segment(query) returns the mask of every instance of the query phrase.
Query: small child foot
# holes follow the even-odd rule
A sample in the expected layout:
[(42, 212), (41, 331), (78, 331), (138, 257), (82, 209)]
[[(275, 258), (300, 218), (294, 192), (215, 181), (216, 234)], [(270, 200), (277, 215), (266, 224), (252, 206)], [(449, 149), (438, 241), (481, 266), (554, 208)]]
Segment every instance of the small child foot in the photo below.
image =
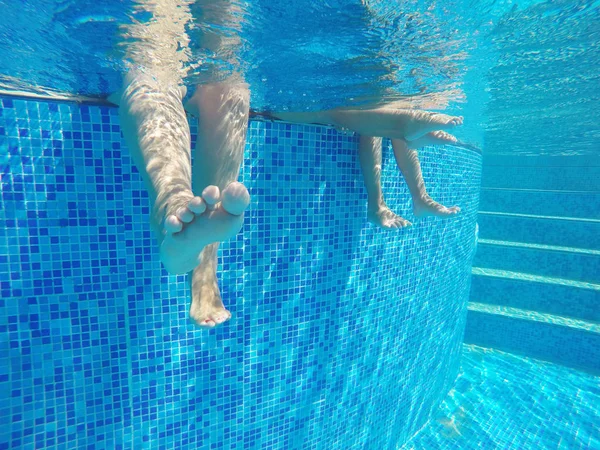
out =
[(395, 214), (386, 206), (381, 206), (377, 208), (369, 208), (367, 215), (368, 221), (384, 229), (395, 229), (399, 228), (408, 227), (412, 225), (409, 221)]
[(160, 247), (160, 256), (164, 266), (167, 271), (174, 274), (182, 274), (193, 270), (198, 264), (198, 258), (203, 248), (209, 244), (226, 240), (234, 236), (240, 229), (243, 223), (243, 213), (249, 204), (249, 195), (247, 190), (241, 183), (233, 182), (220, 193), (218, 187), (210, 186), (205, 189), (201, 197), (192, 197), (188, 199), (187, 206), (178, 208), (175, 213), (167, 216), (164, 225), (164, 238)]
[(461, 209), (457, 206), (447, 207), (439, 203), (434, 201), (431, 197), (427, 196), (419, 200), (414, 201), (413, 210), (414, 215), (419, 218), (429, 216), (433, 216), (445, 218), (453, 216), (459, 213)]

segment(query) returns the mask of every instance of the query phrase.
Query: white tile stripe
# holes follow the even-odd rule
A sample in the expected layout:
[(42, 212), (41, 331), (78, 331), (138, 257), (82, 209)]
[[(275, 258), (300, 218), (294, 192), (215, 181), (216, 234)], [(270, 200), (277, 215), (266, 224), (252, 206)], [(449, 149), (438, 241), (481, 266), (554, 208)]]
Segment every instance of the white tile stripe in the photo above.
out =
[(595, 333), (600, 333), (600, 324), (577, 319), (574, 319), (517, 308), (497, 305), (491, 305), (474, 302), (469, 302), (468, 306), (468, 310), (491, 314), (504, 316), (517, 319), (522, 319), (537, 322), (558, 325), (578, 329)]
[(550, 277), (536, 275), (518, 272), (509, 271), (497, 269), (473, 267), (472, 272), (473, 275), (485, 276), (512, 279), (549, 284), (568, 286), (576, 288), (596, 290), (600, 292), (600, 284), (597, 284), (573, 280)]

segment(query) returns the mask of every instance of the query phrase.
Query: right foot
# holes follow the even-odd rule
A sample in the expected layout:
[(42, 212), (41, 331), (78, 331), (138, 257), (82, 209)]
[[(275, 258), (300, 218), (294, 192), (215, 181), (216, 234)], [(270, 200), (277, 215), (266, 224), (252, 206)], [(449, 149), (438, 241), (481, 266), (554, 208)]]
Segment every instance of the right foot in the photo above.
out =
[(386, 206), (382, 206), (377, 209), (373, 208), (374, 209), (369, 208), (367, 215), (368, 221), (384, 229), (394, 229), (406, 227), (413, 225), (409, 221), (395, 214)]
[(197, 266), (200, 253), (205, 246), (212, 243), (226, 240), (238, 233), (243, 223), (243, 213), (249, 204), (249, 195), (247, 189), (241, 183), (235, 182), (228, 185), (221, 194), (217, 186), (209, 186), (204, 190), (201, 197), (190, 197), (186, 207), (182, 207), (167, 216), (164, 225), (164, 238), (160, 246), (160, 256), (165, 269), (172, 274), (181, 274), (189, 272)]
[(447, 207), (435, 201), (428, 195), (422, 199), (415, 201), (413, 205), (413, 210), (415, 217), (419, 218), (428, 216), (445, 217), (450, 217), (456, 215), (461, 209), (457, 206)]

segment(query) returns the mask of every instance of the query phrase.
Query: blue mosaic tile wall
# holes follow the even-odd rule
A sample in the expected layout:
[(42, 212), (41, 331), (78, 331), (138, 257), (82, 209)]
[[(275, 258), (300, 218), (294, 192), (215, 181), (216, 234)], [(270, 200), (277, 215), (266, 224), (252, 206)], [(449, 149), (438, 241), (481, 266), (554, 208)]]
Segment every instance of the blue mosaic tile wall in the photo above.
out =
[[(3, 98), (0, 112), (1, 172), (0, 237), (0, 448), (159, 449), (253, 449), (396, 448), (423, 426), (455, 380), (465, 323), (481, 168), (481, 155), (452, 147), (422, 150), (424, 175), (433, 197), (447, 204), (459, 204), (464, 211), (453, 220), (424, 219), (410, 229), (390, 232), (376, 228), (366, 222), (366, 197), (356, 156), (357, 137), (323, 127), (251, 121), (241, 178), (253, 197), (242, 232), (221, 248), (221, 291), (233, 318), (225, 325), (211, 331), (196, 329), (187, 318), (189, 291), (185, 276), (170, 276), (161, 268), (147, 219), (149, 208), (147, 196), (121, 139), (116, 109)], [(387, 148), (383, 172), (384, 188), (389, 206), (411, 219), (409, 194)]]

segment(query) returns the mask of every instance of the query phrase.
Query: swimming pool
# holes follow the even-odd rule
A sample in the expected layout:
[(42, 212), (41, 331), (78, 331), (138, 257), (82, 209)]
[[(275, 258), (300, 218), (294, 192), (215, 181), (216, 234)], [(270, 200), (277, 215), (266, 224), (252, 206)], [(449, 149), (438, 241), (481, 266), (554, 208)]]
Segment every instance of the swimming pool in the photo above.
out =
[[(250, 84), (254, 111), (301, 111), (411, 99), (465, 116), (465, 125), (455, 133), (474, 147), (436, 146), (420, 150), (424, 177), (435, 200), (462, 206), (461, 214), (449, 220), (425, 218), (409, 229), (384, 231), (366, 222), (366, 195), (356, 156), (358, 137), (345, 129), (252, 118), (240, 178), (253, 198), (240, 234), (220, 248), (221, 292), (233, 319), (212, 331), (197, 329), (188, 318), (188, 277), (168, 275), (161, 266), (148, 222), (149, 198), (123, 140), (115, 107), (104, 98), (119, 87), (126, 44), (136, 39), (121, 32), (132, 24), (153, 21), (137, 0), (38, 2), (3, 3), (0, 24), (0, 343), (0, 448), (78, 448), (467, 449), (597, 449), (599, 442), (600, 281), (598, 277), (600, 212), (598, 148), (597, 85), (599, 5), (589, 1), (467, 2), (458, 0), (435, 4), (383, 1), (213, 2), (181, 0), (178, 12), (191, 19), (176, 50), (184, 55), (187, 87), (239, 71)], [(382, 178), (388, 206), (412, 221), (410, 194), (392, 159), (390, 141), (385, 141)], [(199, 44), (216, 29), (233, 43), (225, 56)], [(222, 23), (211, 14), (226, 4), (232, 6), (234, 20)]]
[[(439, 200), (462, 205), (464, 213), (446, 222), (427, 217), (408, 230), (385, 231), (365, 221), (365, 193), (355, 159), (356, 137), (329, 128), (254, 121), (250, 124), (242, 176), (253, 198), (242, 232), (222, 249), (222, 294), (233, 315), (228, 324), (209, 332), (195, 328), (187, 317), (189, 290), (185, 276), (169, 276), (160, 265), (148, 223), (148, 201), (139, 176), (124, 149), (115, 108), (3, 98), (2, 118), (14, 127), (4, 129), (11, 142), (9, 163), (3, 171), (2, 273), (10, 275), (2, 282), (3, 332), (6, 351), (2, 440), (4, 447), (95, 448), (301, 448), (391, 446), (404, 441), (423, 426), (456, 377), (466, 314), (481, 163), (480, 153), (454, 147), (427, 148), (422, 155), (424, 173)], [(389, 159), (383, 170), (384, 187), (392, 209), (410, 211), (410, 196)]]

